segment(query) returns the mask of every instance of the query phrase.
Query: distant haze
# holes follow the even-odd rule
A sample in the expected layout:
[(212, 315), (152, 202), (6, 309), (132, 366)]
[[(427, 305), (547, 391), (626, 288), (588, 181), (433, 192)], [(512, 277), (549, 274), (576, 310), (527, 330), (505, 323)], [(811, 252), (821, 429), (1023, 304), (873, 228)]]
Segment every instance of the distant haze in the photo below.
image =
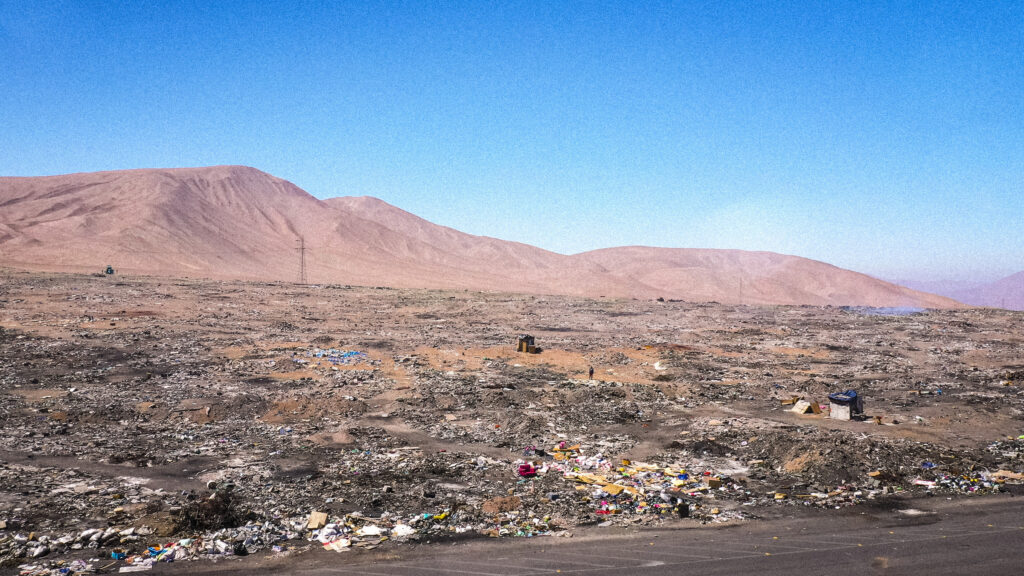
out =
[(971, 305), (996, 307), (1014, 310), (1024, 310), (1024, 270), (1015, 274), (989, 282), (942, 281), (922, 282), (906, 282), (905, 285), (915, 289), (943, 295)]

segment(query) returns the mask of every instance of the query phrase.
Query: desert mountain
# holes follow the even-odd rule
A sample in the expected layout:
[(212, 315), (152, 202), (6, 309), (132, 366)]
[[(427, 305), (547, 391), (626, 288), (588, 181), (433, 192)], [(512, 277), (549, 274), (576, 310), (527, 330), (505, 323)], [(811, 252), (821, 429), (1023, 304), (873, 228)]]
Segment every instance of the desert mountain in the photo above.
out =
[(948, 297), (970, 305), (1010, 309), (1024, 311), (1024, 271), (990, 282), (982, 282), (966, 280), (950, 280), (930, 281), (910, 280), (896, 282), (918, 290)]
[(1013, 310), (1024, 310), (1024, 271), (1022, 271), (1001, 279), (969, 288), (952, 291), (948, 294), (966, 303), (974, 305), (995, 307)]
[(507, 291), (543, 294), (650, 298), (659, 297), (727, 303), (955, 307), (956, 301), (909, 289), (810, 259), (765, 252), (625, 247), (566, 256), (524, 244), (468, 234), (434, 224), (371, 197), (345, 197), (319, 200), (289, 182), (249, 167), (223, 167), (116, 171), (27, 178), (0, 178), (0, 264), (23, 269), (63, 271), (96, 271), (109, 264), (123, 273), (294, 281), (300, 276), (300, 237), (304, 241), (307, 276), (311, 282)]

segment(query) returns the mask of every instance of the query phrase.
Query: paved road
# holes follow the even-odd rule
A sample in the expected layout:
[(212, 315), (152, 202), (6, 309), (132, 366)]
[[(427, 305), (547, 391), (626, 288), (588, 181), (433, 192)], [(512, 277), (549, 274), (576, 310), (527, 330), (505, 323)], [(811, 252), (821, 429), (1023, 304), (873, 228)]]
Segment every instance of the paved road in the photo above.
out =
[(304, 576), (456, 576), (636, 575), (657, 576), (696, 574), (704, 576), (755, 574), (765, 576), (825, 574), (836, 575), (1024, 575), (1024, 498), (1005, 496), (958, 500), (930, 499), (911, 503), (924, 513), (917, 514), (878, 508), (857, 508), (800, 518), (745, 523), (741, 525), (668, 530), (647, 530), (608, 536), (598, 533), (579, 539), (542, 538), (523, 541), (487, 541), (438, 546), (420, 546), (413, 550), (399, 551), (396, 559), (369, 561), (355, 553), (309, 553), (293, 564), (266, 565), (248, 572), (286, 573)]

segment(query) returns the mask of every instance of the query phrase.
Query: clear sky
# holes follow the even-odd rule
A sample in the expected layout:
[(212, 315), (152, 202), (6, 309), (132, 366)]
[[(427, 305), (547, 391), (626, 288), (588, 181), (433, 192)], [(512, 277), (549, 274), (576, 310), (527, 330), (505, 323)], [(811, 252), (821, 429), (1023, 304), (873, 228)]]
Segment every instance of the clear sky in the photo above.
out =
[(290, 180), (318, 197), (371, 194), (442, 225), (569, 253), (617, 245), (759, 249), (806, 256), (890, 279), (992, 278), (1024, 270), (1024, 10), (1022, 2), (711, 2), (703, 3), (407, 2), (149, 2), (0, 0), (0, 175), (26, 176), (127, 168), (245, 164)]

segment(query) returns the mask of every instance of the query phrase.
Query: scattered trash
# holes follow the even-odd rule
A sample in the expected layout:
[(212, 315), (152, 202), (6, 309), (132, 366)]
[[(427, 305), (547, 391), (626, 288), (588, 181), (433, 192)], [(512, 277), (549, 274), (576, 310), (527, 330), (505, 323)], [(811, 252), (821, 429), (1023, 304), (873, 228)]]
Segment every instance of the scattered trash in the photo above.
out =
[(332, 364), (352, 364), (363, 363), (369, 361), (369, 357), (365, 352), (348, 350), (328, 349), (321, 349), (317, 348), (307, 353), (307, 357), (321, 358), (326, 360)]
[(392, 530), (392, 534), (397, 537), (407, 537), (412, 535), (416, 533), (415, 529), (408, 525), (404, 524), (397, 524)]
[(328, 517), (327, 513), (313, 511), (309, 516), (306, 527), (309, 530), (318, 530), (326, 525)]
[(519, 476), (526, 477), (532, 477), (537, 475), (537, 470), (532, 464), (528, 463), (524, 463), (519, 465), (518, 472)]
[[(580, 526), (656, 526), (754, 519), (774, 507), (844, 508), (892, 494), (965, 496), (998, 492), (1024, 482), (1024, 435), (1020, 429), (997, 430), (1022, 409), (1018, 351), (990, 334), (1014, 333), (1016, 317), (985, 309), (888, 315), (854, 313), (829, 307), (742, 307), (705, 303), (582, 300), (485, 294), (121, 278), (112, 283), (92, 276), (34, 276), (11, 272), (0, 289), (0, 412), (3, 416), (0, 471), (0, 562), (36, 575), (153, 570), (157, 563), (223, 559), (256, 554), (280, 558), (318, 547), (341, 553), (478, 535), (497, 538), (568, 536)], [(548, 350), (533, 359), (518, 355), (508, 344), (520, 330), (540, 330)], [(862, 415), (864, 395), (880, 412), (861, 423), (830, 423), (812, 414)], [(510, 310), (531, 310), (519, 326), (485, 316), (496, 302)], [(33, 303), (45, 298), (56, 312), (41, 312)], [(1006, 418), (971, 421), (998, 411)], [(602, 379), (584, 378), (593, 366)]]
[(822, 411), (817, 402), (812, 402), (801, 399), (794, 403), (794, 407), (790, 410), (798, 414), (821, 414)]

